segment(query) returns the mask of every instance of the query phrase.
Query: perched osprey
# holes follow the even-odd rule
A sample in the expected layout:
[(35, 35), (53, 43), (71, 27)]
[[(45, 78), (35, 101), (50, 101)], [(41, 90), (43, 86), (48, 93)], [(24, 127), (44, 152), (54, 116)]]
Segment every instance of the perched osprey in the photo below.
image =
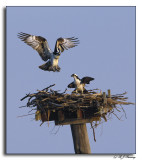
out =
[(58, 38), (56, 42), (54, 51), (53, 53), (49, 47), (48, 43), (46, 39), (40, 36), (36, 36), (28, 34), (21, 32), (19, 33), (18, 34), (18, 38), (19, 38), (23, 41), (28, 45), (30, 46), (37, 51), (42, 59), (42, 60), (47, 61), (46, 63), (38, 67), (41, 69), (47, 71), (51, 71), (55, 72), (55, 71), (59, 72), (60, 71), (60, 67), (58, 65), (59, 58), (61, 54), (64, 50), (69, 50), (67, 49), (72, 48), (78, 45), (79, 43), (79, 42), (78, 38), (70, 37), (72, 38)]
[(84, 77), (81, 79), (75, 74), (73, 74), (70, 76), (74, 78), (74, 81), (68, 85), (68, 88), (75, 88), (75, 90), (73, 90), (77, 93), (81, 93), (79, 92), (84, 93), (88, 93), (88, 91), (84, 88), (85, 86), (85, 84), (89, 84), (90, 82), (91, 81), (95, 79), (91, 77)]

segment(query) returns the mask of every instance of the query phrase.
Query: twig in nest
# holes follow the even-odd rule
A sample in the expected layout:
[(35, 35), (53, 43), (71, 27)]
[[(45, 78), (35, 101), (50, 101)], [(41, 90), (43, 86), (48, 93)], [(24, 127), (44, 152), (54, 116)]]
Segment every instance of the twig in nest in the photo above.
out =
[(104, 122), (107, 122), (107, 118), (106, 118), (105, 114), (102, 114), (102, 118), (106, 121)]
[(115, 108), (118, 112), (121, 112), (116, 105)]
[(20, 108), (28, 107), (26, 106), (28, 105), (19, 107)]
[(95, 133), (94, 127), (93, 126), (91, 122), (91, 127), (93, 130), (94, 141), (96, 142)]
[(32, 114), (23, 115), (21, 116), (17, 116), (17, 118), (23, 117), (35, 114), (36, 113), (32, 113)]
[(27, 113), (29, 113), (34, 110), (38, 110), (36, 109), (32, 109)]
[(53, 129), (54, 131), (55, 126), (54, 124), (54, 126), (50, 132), (52, 134)]
[(127, 118), (126, 113), (123, 107), (121, 106), (123, 105), (120, 105), (125, 115), (126, 120)]
[(61, 126), (59, 126), (56, 132), (52, 134), (55, 134), (56, 135), (59, 130)]
[(39, 125), (41, 126), (44, 122), (43, 122)]
[(52, 85), (51, 85), (43, 89), (42, 91), (45, 90), (47, 90), (52, 87), (56, 85), (54, 84)]
[(67, 87), (63, 93), (60, 94), (62, 94), (66, 93), (67, 89)]
[(30, 93), (29, 94), (25, 94), (27, 95), (21, 99), (21, 101), (28, 97), (29, 97)]
[(113, 112), (110, 112), (113, 114), (121, 121), (122, 121), (121, 119), (122, 115), (120, 118)]

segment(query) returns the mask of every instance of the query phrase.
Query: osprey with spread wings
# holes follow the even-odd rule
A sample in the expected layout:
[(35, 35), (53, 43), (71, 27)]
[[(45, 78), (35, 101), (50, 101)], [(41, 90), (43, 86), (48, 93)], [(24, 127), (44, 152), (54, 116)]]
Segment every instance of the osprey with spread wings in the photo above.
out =
[(79, 42), (78, 38), (70, 37), (72, 38), (58, 38), (56, 42), (54, 51), (53, 53), (49, 47), (48, 43), (46, 39), (40, 36), (36, 36), (28, 34), (21, 32), (19, 33), (18, 34), (18, 38), (19, 38), (38, 52), (43, 61), (47, 61), (46, 63), (38, 67), (41, 69), (45, 71), (49, 71), (58, 72), (60, 71), (60, 67), (58, 65), (59, 58), (61, 54), (64, 50), (69, 50), (67, 49), (72, 48), (78, 45), (79, 43)]
[(70, 76), (74, 78), (74, 81), (68, 85), (68, 88), (74, 88), (76, 89), (72, 92), (81, 93), (88, 93), (88, 92), (85, 88), (86, 83), (87, 84), (90, 84), (90, 80), (91, 81), (95, 79), (91, 77), (84, 77), (81, 79), (75, 74), (73, 74)]

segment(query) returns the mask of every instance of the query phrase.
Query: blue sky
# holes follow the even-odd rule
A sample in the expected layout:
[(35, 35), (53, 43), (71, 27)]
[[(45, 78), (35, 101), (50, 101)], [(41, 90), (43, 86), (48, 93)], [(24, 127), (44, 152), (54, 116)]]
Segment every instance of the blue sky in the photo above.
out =
[[(74, 153), (71, 131), (69, 126), (54, 127), (54, 123), (51, 121), (49, 129), (47, 122), (40, 127), (40, 122), (33, 121), (34, 115), (22, 118), (17, 118), (17, 116), (27, 114), (30, 109), (28, 108), (19, 109), (18, 107), (26, 104), (26, 101), (21, 102), (20, 99), (28, 93), (36, 92), (37, 89), (42, 89), (56, 82), (54, 89), (63, 91), (69, 83), (73, 80), (70, 76), (72, 73), (76, 73), (81, 79), (84, 76), (90, 76), (96, 79), (86, 88), (98, 88), (107, 91), (107, 89), (111, 89), (112, 94), (122, 93), (126, 91), (128, 92), (129, 101), (135, 102), (135, 7), (7, 7), (7, 91), (7, 153)], [(102, 124), (95, 130), (97, 142), (93, 142), (93, 134), (89, 123), (87, 126), (92, 153), (135, 153), (135, 105), (124, 106), (127, 116), (126, 120), (123, 116), (123, 121), (119, 121), (114, 115), (109, 121)], [(17, 32), (23, 32), (42, 36), (46, 38), (52, 51), (54, 49), (56, 38), (63, 37), (70, 37), (74, 36), (79, 38), (80, 44), (76, 47), (64, 52), (59, 59), (59, 66), (62, 68), (60, 73), (45, 72), (39, 69), (38, 66), (44, 63), (40, 58), (37, 52), (19, 40), (17, 37)], [(58, 130), (57, 134), (53, 133)]]

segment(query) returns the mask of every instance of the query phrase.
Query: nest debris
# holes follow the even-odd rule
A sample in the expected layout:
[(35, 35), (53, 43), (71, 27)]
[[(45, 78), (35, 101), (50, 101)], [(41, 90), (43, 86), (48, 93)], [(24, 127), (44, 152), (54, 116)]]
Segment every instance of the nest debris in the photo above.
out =
[[(95, 138), (95, 134), (94, 130), (98, 125), (97, 121), (101, 121), (102, 118), (106, 122), (108, 118), (112, 113), (119, 119), (121, 119), (114, 113), (114, 109), (120, 112), (122, 111), (126, 114), (122, 106), (120, 105), (128, 105), (133, 104), (135, 103), (127, 102), (128, 97), (124, 96), (128, 93), (126, 92), (121, 94), (111, 95), (110, 90), (108, 90), (108, 95), (104, 92), (97, 92), (95, 91), (99, 89), (88, 90), (88, 94), (82, 94), (70, 93), (72, 94), (67, 93), (67, 88), (63, 93), (59, 93), (61, 92), (50, 89), (56, 84), (54, 84), (47, 87), (42, 90), (38, 90), (38, 92), (36, 93), (30, 94), (30, 93), (25, 96), (20, 100), (22, 101), (27, 98), (28, 98), (28, 103), (27, 101), (26, 107), (34, 108), (36, 110), (35, 115), (35, 120), (41, 120), (42, 124), (46, 121), (55, 121), (55, 125), (75, 124), (84, 123), (91, 123), (91, 127), (93, 130), (94, 139), (96, 142)], [(121, 107), (121, 111), (118, 107), (119, 104)]]
[(106, 95), (106, 97), (101, 93), (103, 92), (97, 93), (93, 90), (88, 90), (88, 93), (86, 94), (78, 94), (74, 93), (70, 94), (66, 93), (67, 89), (62, 93), (60, 93), (51, 89), (50, 90), (48, 89), (52, 87), (56, 84), (54, 84), (42, 90), (38, 90), (38, 92), (37, 93), (29, 94), (31, 93), (28, 94), (20, 100), (22, 101), (26, 98), (28, 98), (27, 107), (36, 107), (36, 110), (41, 112), (45, 112), (45, 110), (50, 110), (50, 112), (55, 112), (61, 110), (73, 112), (79, 109), (82, 110), (89, 110), (94, 111), (94, 113), (90, 113), (90, 117), (96, 114), (101, 116), (102, 115), (111, 111), (115, 108), (117, 108), (116, 105), (126, 105), (133, 104), (135, 103), (127, 102), (125, 101), (129, 98), (124, 96), (127, 92), (121, 94), (111, 95)]

